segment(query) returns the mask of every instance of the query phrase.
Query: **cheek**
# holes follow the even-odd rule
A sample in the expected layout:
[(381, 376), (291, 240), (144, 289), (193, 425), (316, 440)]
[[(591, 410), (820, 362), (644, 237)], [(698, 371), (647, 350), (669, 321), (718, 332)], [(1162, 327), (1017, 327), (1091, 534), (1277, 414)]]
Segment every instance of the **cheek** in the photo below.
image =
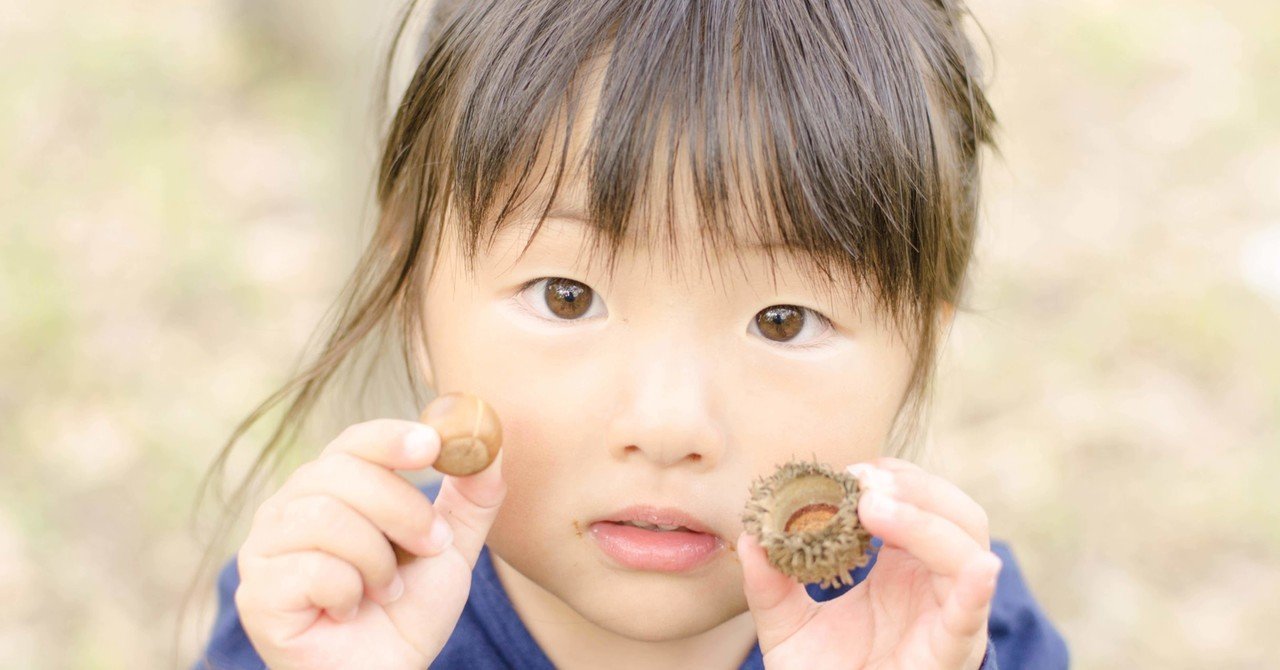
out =
[(537, 410), (543, 403), (507, 396), (504, 424), (504, 451), (503, 476), (507, 486), (507, 495), (486, 540), (492, 550), (526, 576), (545, 587), (552, 587), (563, 580), (563, 565), (584, 548), (584, 528), (575, 521), (580, 512), (582, 479), (585, 470), (571, 447), (575, 434), (570, 426), (562, 425), (557, 417), (550, 417)]
[(753, 390), (742, 395), (738, 409), (734, 413), (744, 424), (737, 427), (744, 440), (752, 444), (757, 471), (763, 471), (793, 458), (818, 460), (839, 465), (868, 460), (881, 454), (900, 404), (909, 373), (909, 362), (901, 351), (868, 348), (831, 361), (828, 365), (807, 367), (804, 374), (756, 367), (752, 379), (744, 378), (738, 388)]

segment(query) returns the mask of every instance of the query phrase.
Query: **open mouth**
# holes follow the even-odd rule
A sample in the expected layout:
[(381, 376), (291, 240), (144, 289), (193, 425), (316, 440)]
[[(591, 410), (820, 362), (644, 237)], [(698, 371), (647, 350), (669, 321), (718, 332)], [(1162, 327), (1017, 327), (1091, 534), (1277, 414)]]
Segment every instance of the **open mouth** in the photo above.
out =
[(683, 526), (653, 524), (640, 521), (629, 520), (627, 521), (612, 521), (606, 523), (612, 523), (629, 526), (651, 531), (666, 531), (664, 532), (678, 531), (692, 533), (698, 532)]
[(590, 536), (601, 550), (614, 564), (631, 570), (675, 573), (689, 571), (713, 560), (727, 545), (716, 535), (695, 531), (684, 526), (657, 524), (640, 521), (629, 520), (625, 521), (598, 521), (590, 525)]

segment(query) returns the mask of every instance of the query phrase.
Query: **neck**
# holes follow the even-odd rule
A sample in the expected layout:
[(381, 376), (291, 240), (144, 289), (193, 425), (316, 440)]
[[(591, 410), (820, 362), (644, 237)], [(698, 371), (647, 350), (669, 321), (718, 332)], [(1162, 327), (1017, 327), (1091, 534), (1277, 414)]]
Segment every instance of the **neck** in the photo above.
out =
[(612, 670), (644, 670), (657, 668), (690, 667), (730, 670), (739, 668), (756, 643), (756, 629), (750, 612), (745, 612), (705, 632), (685, 638), (656, 642), (626, 638), (603, 628), (584, 618), (560, 599), (527, 578), (490, 551), (495, 571), (519, 616), (531, 635), (555, 666), (562, 670), (608, 667)]

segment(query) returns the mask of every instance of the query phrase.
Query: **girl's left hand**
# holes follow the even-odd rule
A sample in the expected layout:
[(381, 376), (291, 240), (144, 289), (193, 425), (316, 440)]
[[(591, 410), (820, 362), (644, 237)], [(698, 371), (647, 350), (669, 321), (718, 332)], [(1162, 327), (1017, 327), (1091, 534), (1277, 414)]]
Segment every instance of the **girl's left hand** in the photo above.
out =
[(987, 515), (980, 505), (953, 484), (901, 459), (884, 458), (848, 467), (865, 488), (858, 505), (859, 518), (870, 533), (884, 540), (874, 566), (864, 581), (831, 601), (812, 601), (804, 586), (773, 568), (755, 537), (744, 531), (737, 541), (744, 573), (744, 588), (766, 667), (775, 670), (794, 668), (899, 668), (917, 670), (972, 670), (980, 667), (987, 647), (988, 617), (1001, 562), (990, 550)]

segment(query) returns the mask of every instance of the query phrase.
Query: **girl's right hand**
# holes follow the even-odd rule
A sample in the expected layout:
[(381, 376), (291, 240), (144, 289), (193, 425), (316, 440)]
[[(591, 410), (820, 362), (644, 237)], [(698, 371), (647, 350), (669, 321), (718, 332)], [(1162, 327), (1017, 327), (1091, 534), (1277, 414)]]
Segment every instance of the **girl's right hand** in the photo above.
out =
[[(422, 469), (434, 463), (440, 451), (440, 436), (430, 426), (412, 421), (380, 419), (349, 426), (314, 460), (303, 465), (256, 511), (249, 534), (237, 557), (240, 580), (234, 599), (246, 634), (265, 663), (275, 670), (298, 668), (426, 668), (449, 639), (468, 597), (472, 570), (507, 491), (501, 475), (501, 453), (484, 471), (465, 477), (445, 476), (435, 503), (394, 470)], [(400, 566), (389, 539), (417, 556)]]

